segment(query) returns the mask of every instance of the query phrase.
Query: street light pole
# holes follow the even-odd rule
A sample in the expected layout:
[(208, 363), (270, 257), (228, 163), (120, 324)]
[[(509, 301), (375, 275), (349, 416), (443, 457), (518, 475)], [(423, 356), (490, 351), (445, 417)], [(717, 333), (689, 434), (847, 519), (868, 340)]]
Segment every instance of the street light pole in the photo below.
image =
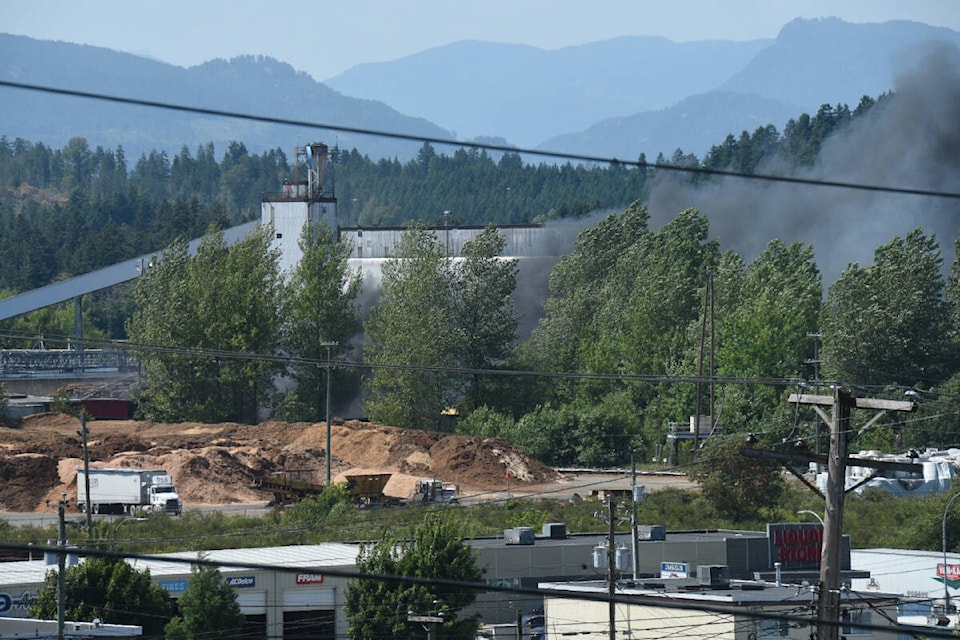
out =
[(824, 526), (824, 521), (820, 515), (817, 512), (809, 510), (799, 510), (796, 514), (808, 514), (814, 516), (821, 525)]
[(960, 492), (956, 492), (948, 501), (944, 510), (942, 522), (942, 541), (943, 563), (943, 575), (944, 593), (945, 597), (944, 602), (944, 615), (949, 615), (950, 609), (950, 599), (948, 581), (947, 543), (946, 542), (946, 526), (948, 511), (953, 502), (960, 496)]
[[(67, 506), (66, 495), (64, 491), (61, 495), (61, 499), (58, 504), (58, 521), (59, 525), (57, 546), (58, 550), (57, 623), (57, 640), (64, 640), (65, 626), (65, 599), (66, 583), (65, 579), (66, 561), (66, 543), (65, 510)], [(50, 502), (48, 499), (45, 504), (50, 507)]]
[(443, 213), (445, 236), (446, 253), (446, 257), (450, 258), (450, 247), (449, 228), (449, 224), (448, 219), (452, 212), (449, 210), (445, 210)]
[(332, 459), (331, 444), (331, 375), (331, 366), (332, 362), (331, 351), (331, 347), (338, 345), (338, 342), (323, 342), (320, 346), (325, 346), (327, 350), (326, 375), (326, 400), (325, 404), (326, 412), (326, 486), (330, 486), (331, 482)]

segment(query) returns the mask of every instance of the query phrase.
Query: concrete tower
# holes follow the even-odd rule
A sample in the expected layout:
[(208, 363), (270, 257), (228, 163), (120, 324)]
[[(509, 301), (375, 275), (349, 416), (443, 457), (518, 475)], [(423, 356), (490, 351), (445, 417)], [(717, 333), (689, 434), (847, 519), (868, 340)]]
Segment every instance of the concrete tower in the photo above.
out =
[(297, 147), (295, 154), (295, 173), (293, 181), (285, 181), (282, 192), (264, 194), (261, 204), (261, 224), (273, 229), (272, 249), (280, 249), (280, 270), (289, 275), (303, 257), (299, 245), (303, 229), (309, 221), (318, 222), (325, 219), (333, 230), (337, 231), (336, 199), (331, 188), (325, 188), (325, 178), (328, 156), (328, 146), (318, 142), (309, 145), (310, 162), (306, 181), (300, 181), (298, 174), (302, 160), (307, 154), (307, 147)]

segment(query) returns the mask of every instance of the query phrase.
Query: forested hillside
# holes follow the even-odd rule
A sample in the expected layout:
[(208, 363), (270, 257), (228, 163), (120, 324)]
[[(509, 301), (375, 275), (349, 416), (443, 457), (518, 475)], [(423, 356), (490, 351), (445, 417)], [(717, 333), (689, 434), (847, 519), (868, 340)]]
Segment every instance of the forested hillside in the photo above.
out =
[[(305, 260), (289, 284), (281, 279), (262, 233), (228, 250), (209, 232), (197, 257), (188, 256), (182, 240), (258, 215), (260, 193), (273, 190), (296, 171), (280, 149), (258, 156), (234, 142), (219, 162), (211, 145), (170, 158), (159, 152), (142, 157), (129, 168), (121, 150), (90, 149), (80, 137), (59, 151), (21, 140), (0, 140), (0, 284), (6, 292), (20, 291), (174, 243), (162, 261), (125, 294), (110, 292), (84, 300), (85, 333), (179, 348), (177, 353), (142, 352), (149, 386), (139, 391), (143, 415), (168, 420), (252, 420), (259, 406), (290, 420), (322, 420), (326, 375), (335, 377), (332, 409), (404, 426), (442, 428), (441, 411), (456, 406), (461, 431), (504, 438), (553, 464), (626, 464), (631, 450), (650, 457), (673, 422), (684, 426), (692, 414), (713, 415), (716, 435), (752, 432), (771, 445), (788, 447), (815, 437), (816, 415), (788, 408), (785, 398), (800, 380), (844, 382), (876, 395), (900, 396), (908, 386), (924, 397), (920, 418), (906, 427), (894, 415), (873, 425), (859, 440), (864, 449), (953, 444), (960, 440), (957, 412), (960, 268), (944, 264), (939, 240), (920, 228), (877, 247), (870, 267), (854, 264), (825, 288), (811, 247), (770, 237), (760, 254), (749, 258), (721, 245), (705, 212), (688, 208), (675, 211), (670, 221), (654, 228), (645, 200), (653, 180), (677, 166), (750, 172), (761, 166), (810, 166), (826, 140), (877, 106), (867, 98), (854, 110), (842, 104), (791, 120), (782, 134), (771, 126), (729, 137), (702, 160), (680, 150), (651, 164), (596, 166), (524, 164), (518, 156), (465, 148), (447, 157), (426, 144), (411, 162), (371, 161), (355, 149), (336, 155), (331, 174), (343, 226), (411, 225), (395, 259), (384, 264), (383, 299), (366, 318), (357, 313), (358, 286), (346, 267), (344, 250), (327, 228), (313, 228), (304, 236)], [(613, 212), (585, 230), (552, 272), (545, 316), (527, 341), (516, 339), (515, 264), (496, 260), (502, 240), (492, 228), (463, 250), (467, 260), (451, 264), (427, 224), (440, 224), (443, 210), (453, 210), (457, 224), (477, 225), (548, 221), (596, 209)], [(6, 332), (71, 334), (73, 312), (51, 310), (4, 322)], [(247, 362), (206, 356), (204, 350), (284, 354), (283, 359)], [(328, 357), (321, 345), (332, 339), (340, 366), (333, 372), (315, 366)], [(714, 181), (708, 173), (678, 174), (692, 190)], [(277, 395), (270, 382), (284, 374), (292, 385)], [(711, 386), (690, 382), (706, 375)]]
[[(131, 160), (122, 149), (91, 148), (83, 138), (75, 138), (62, 149), (0, 135), (0, 291), (21, 292), (162, 248), (178, 237), (197, 238), (212, 224), (229, 226), (258, 217), (261, 193), (278, 191), (284, 180), (296, 175), (289, 154), (279, 147), (263, 154), (251, 154), (240, 141), (221, 151), (209, 144), (168, 157), (165, 152), (153, 152)], [(473, 225), (534, 223), (582, 215), (590, 211), (622, 207), (635, 200), (644, 200), (657, 168), (624, 164), (590, 166), (548, 163), (528, 164), (515, 154), (493, 154), (470, 146), (446, 156), (425, 143), (416, 158), (405, 163), (395, 160), (372, 161), (358, 150), (343, 150), (332, 159), (331, 185), (337, 198), (341, 226), (403, 226), (412, 221), (441, 225), (444, 211), (452, 211), (451, 224)], [(778, 157), (788, 164), (811, 165), (824, 138), (870, 107), (872, 101), (866, 98), (853, 113), (846, 105), (825, 106), (814, 116), (804, 114), (791, 121), (782, 134), (771, 125), (728, 137), (701, 160), (678, 149), (668, 158), (660, 155), (655, 164), (753, 171), (762, 162)]]

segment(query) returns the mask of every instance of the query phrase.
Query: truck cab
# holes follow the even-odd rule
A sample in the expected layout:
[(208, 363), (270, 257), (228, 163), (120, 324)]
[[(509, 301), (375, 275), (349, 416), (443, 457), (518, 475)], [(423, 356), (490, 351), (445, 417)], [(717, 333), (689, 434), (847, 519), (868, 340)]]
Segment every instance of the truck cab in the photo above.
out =
[(171, 476), (167, 474), (148, 475), (144, 478), (143, 487), (145, 493), (143, 503), (144, 508), (154, 512), (162, 512), (172, 515), (180, 515), (182, 511), (182, 502), (176, 492)]

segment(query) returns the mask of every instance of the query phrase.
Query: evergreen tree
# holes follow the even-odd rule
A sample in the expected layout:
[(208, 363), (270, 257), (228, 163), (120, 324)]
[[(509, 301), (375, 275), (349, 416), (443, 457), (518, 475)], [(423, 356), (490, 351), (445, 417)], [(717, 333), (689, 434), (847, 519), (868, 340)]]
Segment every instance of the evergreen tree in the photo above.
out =
[(165, 632), (167, 640), (228, 640), (238, 637), (243, 624), (244, 617), (237, 601), (236, 591), (231, 587), (217, 568), (204, 564), (193, 564), (186, 591), (178, 599), (179, 614), (166, 625)]

